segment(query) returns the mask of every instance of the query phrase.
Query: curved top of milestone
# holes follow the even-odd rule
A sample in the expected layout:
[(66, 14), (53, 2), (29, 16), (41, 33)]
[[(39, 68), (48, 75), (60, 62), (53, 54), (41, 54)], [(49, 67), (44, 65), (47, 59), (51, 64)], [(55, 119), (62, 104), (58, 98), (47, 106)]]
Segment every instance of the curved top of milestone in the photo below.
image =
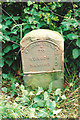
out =
[(50, 30), (46, 29), (36, 29), (38, 30), (33, 30), (25, 35), (21, 41), (20, 43), (22, 47), (26, 47), (26, 45), (28, 45), (33, 42), (35, 41), (42, 40), (43, 41), (44, 40), (48, 40), (53, 42), (58, 45), (61, 50), (64, 51), (64, 40), (61, 34), (55, 31)]

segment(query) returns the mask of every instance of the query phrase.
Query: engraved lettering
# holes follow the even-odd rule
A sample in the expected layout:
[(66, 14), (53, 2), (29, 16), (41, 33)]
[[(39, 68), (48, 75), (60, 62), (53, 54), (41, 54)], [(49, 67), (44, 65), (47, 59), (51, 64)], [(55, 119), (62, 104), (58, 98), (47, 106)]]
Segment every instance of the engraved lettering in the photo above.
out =
[(25, 48), (23, 53), (24, 55), (24, 61), (25, 67), (24, 67), (26, 72), (31, 70), (34, 71), (46, 71), (57, 70), (61, 70), (62, 62), (62, 57), (61, 50), (53, 43), (49, 41), (50, 42), (46, 41), (37, 41), (30, 44), (30, 45)]
[(41, 67), (45, 66), (43, 67), (50, 66), (50, 64), (49, 63), (45, 63), (43, 64), (33, 64), (35, 65), (31, 64), (30, 65), (31, 69), (33, 67)]

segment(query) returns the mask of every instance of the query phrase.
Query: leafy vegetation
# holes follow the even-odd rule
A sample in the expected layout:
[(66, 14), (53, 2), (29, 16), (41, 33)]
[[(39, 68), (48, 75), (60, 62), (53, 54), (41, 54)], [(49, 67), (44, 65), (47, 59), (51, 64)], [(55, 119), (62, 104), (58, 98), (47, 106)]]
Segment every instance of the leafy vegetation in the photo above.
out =
[(33, 89), (27, 88), (27, 90), (25, 90), (24, 86), (17, 83), (15, 85), (17, 93), (15, 97), (12, 97), (9, 95), (5, 93), (8, 92), (5, 88), (2, 88), (2, 95), (0, 95), (1, 100), (0, 103), (0, 118), (74, 118), (72, 119), (77, 118), (79, 117), (78, 110), (79, 112), (78, 100), (79, 96), (78, 92), (79, 88), (78, 88), (74, 91), (72, 86), (71, 85), (67, 87), (64, 91), (60, 89), (55, 89), (57, 90), (53, 91), (51, 85), (50, 83), (49, 88), (46, 92), (43, 88), (39, 87), (37, 89)]
[[(59, 107), (57, 103), (58, 101), (66, 99), (65, 95), (62, 95), (62, 91), (59, 89), (58, 89), (52, 94), (49, 93), (51, 92), (44, 91), (43, 88), (38, 87), (38, 89), (29, 91), (30, 90), (25, 90), (23, 85), (19, 86), (20, 85), (15, 86), (17, 87), (17, 91), (18, 95), (16, 98), (17, 99), (13, 99), (9, 96), (4, 96), (6, 95), (1, 96), (2, 101), (0, 103), (0, 107), (1, 105), (0, 111), (2, 111), (2, 117), (5, 118), (11, 118), (11, 117), (15, 118), (19, 117), (20, 118), (44, 118), (48, 117), (47, 118), (51, 117), (54, 118), (56, 114), (58, 114), (61, 110), (62, 109), (57, 109), (55, 108)], [(6, 90), (5, 91), (6, 93)]]
[[(80, 55), (80, 42), (79, 37), (80, 39), (79, 32), (80, 21), (79, 18), (79, 10), (80, 10), (78, 1), (74, 3), (72, 2), (38, 2), (40, 3), (28, 1), (26, 2), (8, 2), (2, 3), (2, 8), (0, 8), (3, 12), (2, 17), (2, 34), (0, 31), (0, 38), (2, 38), (2, 64), (0, 64), (0, 67), (2, 67), (3, 76), (2, 83), (2, 94), (0, 95), (1, 99), (0, 104), (0, 108), (1, 114), (3, 118), (15, 118), (17, 117), (22, 118), (22, 117), (26, 118), (30, 117), (31, 118), (43, 118), (48, 117), (46, 118), (53, 117), (51, 118), (59, 117), (63, 117), (64, 119), (65, 114), (68, 118), (69, 111), (68, 107), (69, 109), (70, 101), (73, 105), (73, 100), (69, 97), (68, 92), (75, 101), (78, 97), (78, 93), (77, 89), (79, 89), (79, 76), (78, 76), (80, 69), (80, 61), (79, 63)], [(20, 54), (20, 42), (23, 36), (27, 33), (35, 29), (49, 29), (55, 31), (57, 31), (63, 35), (64, 39), (65, 48), (64, 53), (64, 68), (65, 88), (67, 84), (67, 88), (64, 91), (60, 90), (52, 91), (51, 87), (51, 83), (49, 88), (50, 89), (46, 91), (39, 87), (34, 90), (27, 88), (27, 90), (24, 89), (22, 75), (21, 55)], [(72, 116), (73, 118), (78, 117), (78, 110), (76, 110), (75, 116), (72, 110)], [(65, 95), (66, 93), (67, 99), (67, 104), (69, 105), (65, 105), (66, 99)], [(74, 103), (77, 105), (78, 107), (78, 103)], [(63, 111), (62, 113), (59, 111)], [(66, 106), (66, 107), (65, 109), (64, 106)], [(1, 29), (1, 24), (0, 27)], [(67, 115), (66, 114), (67, 111)]]

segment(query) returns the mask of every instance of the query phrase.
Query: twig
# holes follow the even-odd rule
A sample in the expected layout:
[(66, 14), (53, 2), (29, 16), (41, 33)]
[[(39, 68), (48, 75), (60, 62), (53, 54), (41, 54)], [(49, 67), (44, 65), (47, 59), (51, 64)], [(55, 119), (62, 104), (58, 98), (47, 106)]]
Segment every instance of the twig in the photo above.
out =
[(64, 18), (68, 18), (69, 17), (65, 17), (58, 14), (52, 11), (48, 6), (48, 5), (45, 4), (45, 2), (44, 2), (45, 6), (54, 14), (60, 17)]
[(0, 7), (0, 9), (1, 9), (10, 17), (11, 17), (11, 18), (15, 23), (16, 24), (18, 23), (10, 16), (12, 15), (9, 15), (4, 9)]
[(7, 40), (10, 42), (11, 42), (18, 45), (19, 46), (21, 45), (15, 42), (10, 40), (0, 33), (1, 35), (2, 36)]
[(71, 93), (68, 97), (69, 98), (79, 90), (80, 88), (77, 88), (76, 90)]
[(72, 0), (71, 1), (73, 8), (73, 10), (75, 14), (74, 15), (74, 19), (76, 14), (74, 7), (73, 2)]
[[(74, 92), (70, 94), (66, 100), (62, 103), (63, 100), (62, 99), (59, 103), (58, 101), (59, 104), (63, 103), (61, 104), (65, 103), (66, 104), (68, 100), (69, 100), (71, 96), (77, 92), (79, 88), (78, 88), (74, 91), (72, 91)], [(79, 98), (79, 97), (78, 96), (78, 98)]]
[(66, 69), (70, 77), (71, 77), (70, 73), (67, 67), (67, 64), (65, 62)]

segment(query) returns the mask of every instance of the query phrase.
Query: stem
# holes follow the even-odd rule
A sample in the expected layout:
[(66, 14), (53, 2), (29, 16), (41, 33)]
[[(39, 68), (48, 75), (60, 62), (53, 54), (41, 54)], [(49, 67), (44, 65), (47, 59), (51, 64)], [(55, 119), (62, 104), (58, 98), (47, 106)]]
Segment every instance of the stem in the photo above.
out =
[(67, 67), (67, 64), (65, 62), (65, 66), (68, 73), (70, 77), (71, 77), (70, 73)]
[(10, 16), (12, 15), (9, 15), (4, 9), (0, 7), (0, 9), (1, 9), (10, 17), (11, 17), (11, 18), (15, 23), (16, 24), (18, 23)]
[(0, 33), (1, 35), (2, 36), (7, 40), (10, 42), (11, 42), (18, 45), (19, 46), (21, 45), (17, 43), (10, 40)]
[(20, 41), (22, 38), (22, 25), (20, 25)]
[(60, 17), (64, 18), (68, 18), (69, 17), (65, 17), (58, 14), (52, 11), (48, 6), (48, 5), (45, 4), (45, 2), (44, 2), (45, 6), (54, 14)]

